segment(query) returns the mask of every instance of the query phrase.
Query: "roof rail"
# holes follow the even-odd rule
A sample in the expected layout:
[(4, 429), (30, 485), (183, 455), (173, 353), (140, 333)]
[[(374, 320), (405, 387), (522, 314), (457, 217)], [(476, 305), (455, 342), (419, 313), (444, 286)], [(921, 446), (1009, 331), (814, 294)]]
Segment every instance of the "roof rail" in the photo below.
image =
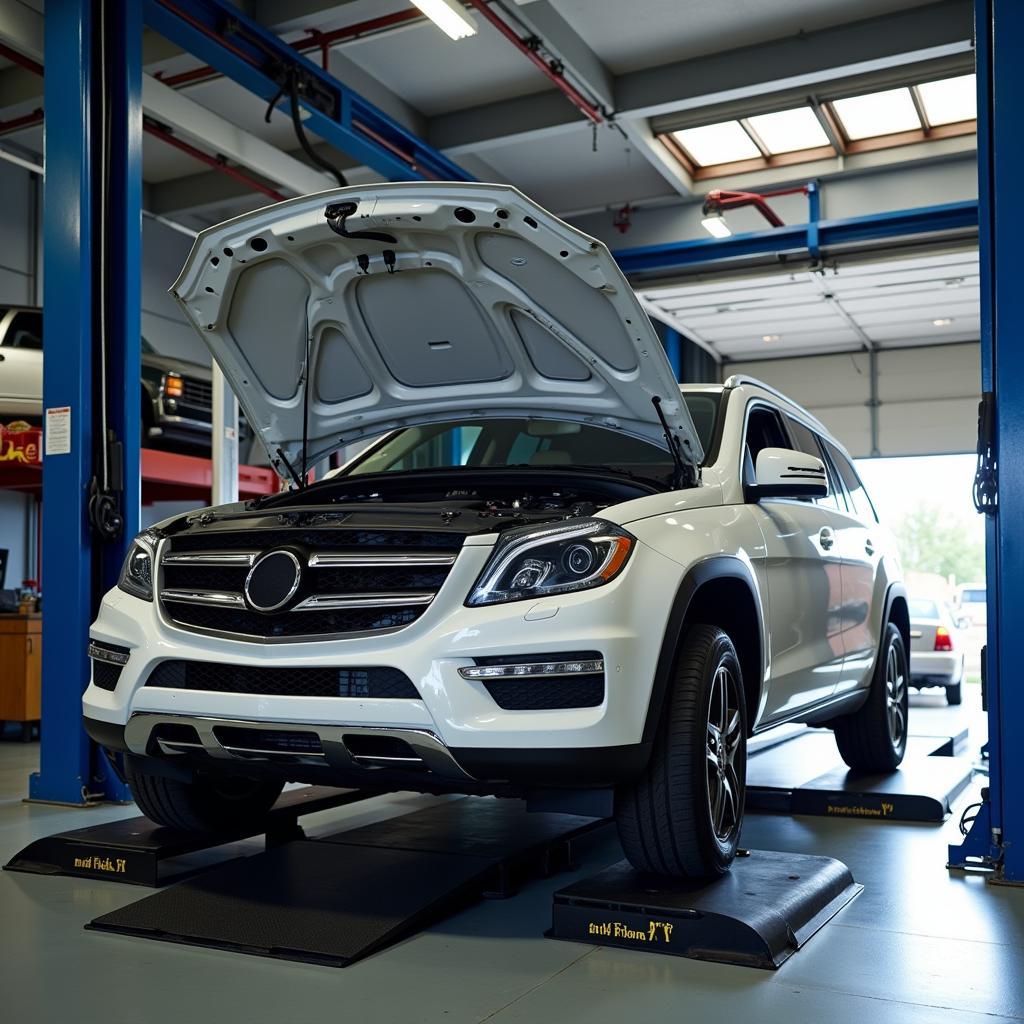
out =
[(743, 374), (732, 374), (725, 380), (723, 387), (727, 390), (746, 385), (757, 387), (775, 396), (790, 405), (800, 409), (801, 413), (814, 425), (815, 429), (822, 433), (831, 440), (836, 440), (827, 427), (815, 416), (788, 396), (773, 386), (755, 377)]

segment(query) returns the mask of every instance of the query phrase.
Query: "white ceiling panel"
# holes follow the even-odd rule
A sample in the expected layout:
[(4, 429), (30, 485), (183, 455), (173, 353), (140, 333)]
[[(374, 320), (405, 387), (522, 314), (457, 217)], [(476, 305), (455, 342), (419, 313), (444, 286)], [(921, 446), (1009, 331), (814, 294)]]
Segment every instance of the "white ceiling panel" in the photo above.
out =
[[(676, 284), (641, 291), (654, 315), (730, 359), (759, 359), (848, 348), (895, 347), (976, 340), (980, 332), (980, 294), (977, 250), (966, 250), (843, 263), (822, 271), (803, 270), (704, 280), (687, 279)], [(948, 324), (936, 325), (933, 320), (949, 320)]]

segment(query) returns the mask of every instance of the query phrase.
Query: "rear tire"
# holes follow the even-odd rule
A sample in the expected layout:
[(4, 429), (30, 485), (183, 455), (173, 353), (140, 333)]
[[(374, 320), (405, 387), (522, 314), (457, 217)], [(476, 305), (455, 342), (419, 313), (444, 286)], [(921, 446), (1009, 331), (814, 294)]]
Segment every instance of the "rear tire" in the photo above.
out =
[(953, 706), (962, 704), (962, 683), (959, 682), (955, 684), (946, 686), (945, 689), (947, 704)]
[(893, 623), (887, 623), (867, 700), (858, 711), (833, 721), (837, 746), (844, 761), (852, 769), (863, 772), (882, 773), (894, 771), (902, 762), (907, 746), (908, 692), (909, 671), (905, 644), (898, 628)]
[(742, 822), (745, 788), (747, 718), (740, 664), (733, 644), (726, 634), (713, 626), (700, 625), (691, 627), (686, 634), (651, 759), (639, 781), (616, 792), (615, 815), (620, 838), (628, 860), (637, 870), (664, 876), (691, 878), (715, 878), (727, 872), (736, 854)]
[(189, 783), (139, 770), (129, 758), (126, 768), (127, 780), (137, 805), (144, 815), (156, 824), (191, 832), (206, 834), (233, 834), (261, 828), (267, 813), (280, 795), (284, 783), (235, 777), (211, 778)]

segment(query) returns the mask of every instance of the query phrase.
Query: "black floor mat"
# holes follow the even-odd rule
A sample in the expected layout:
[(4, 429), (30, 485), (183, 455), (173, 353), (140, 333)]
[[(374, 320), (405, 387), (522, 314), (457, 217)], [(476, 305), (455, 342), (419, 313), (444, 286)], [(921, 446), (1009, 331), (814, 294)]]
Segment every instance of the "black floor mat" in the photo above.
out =
[(490, 859), (300, 840), (245, 860), (233, 862), (96, 919), (88, 928), (286, 959), (343, 967), (419, 929), (473, 897), (492, 868)]

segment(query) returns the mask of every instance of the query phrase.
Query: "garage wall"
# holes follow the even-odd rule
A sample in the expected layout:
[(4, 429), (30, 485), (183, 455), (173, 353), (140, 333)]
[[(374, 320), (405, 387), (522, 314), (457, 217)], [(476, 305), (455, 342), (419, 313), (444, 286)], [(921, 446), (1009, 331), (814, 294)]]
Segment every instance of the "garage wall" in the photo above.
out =
[(4, 241), (0, 253), (0, 304), (28, 304), (34, 301), (36, 273), (35, 265), (36, 253), (34, 245), (35, 230), (33, 217), (35, 208), (33, 177), (28, 171), (7, 162), (0, 162), (0, 193), (3, 197), (0, 207), (0, 237)]
[[(980, 351), (977, 342), (881, 351), (877, 354), (878, 390), (878, 450), (882, 456), (921, 455), (973, 452), (976, 446), (977, 408), (980, 396)], [(857, 458), (872, 455), (870, 358), (866, 352), (847, 354), (729, 363), (722, 374), (746, 374), (765, 381), (808, 409), (824, 423)]]
[[(916, 165), (911, 174), (904, 168), (872, 170), (842, 178), (825, 177), (821, 183), (822, 219), (838, 219), (973, 199), (977, 199), (977, 163), (975, 153), (967, 153), (943, 161)], [(612, 209), (567, 218), (578, 228), (606, 242), (612, 250), (708, 237), (701, 225), (703, 195), (699, 187), (693, 200), (676, 203), (645, 206), (641, 202), (634, 212), (629, 230), (624, 235), (614, 227)], [(806, 223), (808, 202), (802, 195), (773, 198), (770, 203), (786, 224)], [(765, 230), (768, 226), (762, 216), (749, 207), (728, 212), (727, 220), (734, 233)], [(758, 188), (755, 179), (747, 187)]]
[(149, 218), (143, 218), (142, 310), (142, 334), (158, 352), (209, 365), (210, 359), (206, 346), (184, 319), (176, 302), (166, 291), (177, 278), (191, 248), (190, 238)]

